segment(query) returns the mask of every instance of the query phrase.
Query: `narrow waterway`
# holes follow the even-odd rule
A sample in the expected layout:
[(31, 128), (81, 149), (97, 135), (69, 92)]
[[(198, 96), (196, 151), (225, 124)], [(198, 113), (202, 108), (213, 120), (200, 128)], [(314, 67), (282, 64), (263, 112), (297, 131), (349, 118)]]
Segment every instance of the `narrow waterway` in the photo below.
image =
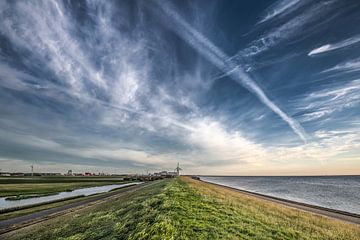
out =
[(136, 182), (132, 183), (120, 184), (113, 185), (109, 185), (94, 187), (83, 188), (74, 190), (70, 192), (61, 192), (57, 194), (48, 196), (30, 198), (26, 199), (16, 200), (5, 200), (5, 197), (1, 198), (0, 199), (0, 209), (3, 209), (23, 206), (41, 203), (57, 200), (71, 197), (80, 196), (82, 195), (87, 196), (95, 194), (107, 192), (117, 188), (125, 187), (127, 186), (140, 184), (143, 182)]

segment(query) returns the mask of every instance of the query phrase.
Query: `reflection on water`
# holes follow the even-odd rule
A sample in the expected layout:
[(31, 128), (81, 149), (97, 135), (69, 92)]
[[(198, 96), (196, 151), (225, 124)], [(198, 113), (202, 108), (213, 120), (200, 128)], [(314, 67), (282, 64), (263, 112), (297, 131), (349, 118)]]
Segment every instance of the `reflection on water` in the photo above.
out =
[(116, 188), (119, 188), (127, 186), (141, 184), (141, 182), (137, 182), (135, 183), (129, 183), (118, 185), (110, 185), (95, 187), (84, 188), (73, 190), (75, 191), (67, 192), (61, 192), (57, 194), (48, 196), (38, 197), (26, 199), (8, 201), (10, 200), (5, 200), (5, 197), (1, 198), (0, 199), (0, 209), (10, 208), (41, 203), (72, 197), (78, 196), (82, 195), (87, 196), (99, 193), (102, 193), (110, 191)]

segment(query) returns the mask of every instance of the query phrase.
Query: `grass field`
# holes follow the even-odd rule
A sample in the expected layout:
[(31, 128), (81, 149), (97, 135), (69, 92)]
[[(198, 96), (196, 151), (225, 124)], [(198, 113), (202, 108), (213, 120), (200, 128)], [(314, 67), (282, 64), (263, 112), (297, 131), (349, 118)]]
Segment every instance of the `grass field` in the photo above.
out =
[(18, 184), (27, 183), (64, 183), (69, 182), (67, 183), (76, 182), (87, 182), (100, 181), (104, 182), (108, 181), (110, 182), (117, 181), (121, 181), (123, 178), (120, 176), (36, 176), (32, 177), (28, 176), (24, 177), (8, 177), (0, 176), (0, 184), (11, 184), (20, 183)]
[(292, 209), (244, 195), (240, 193), (186, 178), (157, 181), (143, 189), (72, 214), (54, 219), (40, 225), (33, 226), (8, 235), (6, 239), (103, 239), (342, 239), (347, 240), (360, 239), (360, 227), (303, 212), (298, 210)]
[(123, 183), (122, 178), (116, 177), (49, 177), (0, 177), (0, 197), (16, 196), (21, 199), (26, 197), (28, 195), (42, 195), (53, 194), (64, 191), (71, 191), (75, 189), (88, 187), (108, 185), (109, 184)]

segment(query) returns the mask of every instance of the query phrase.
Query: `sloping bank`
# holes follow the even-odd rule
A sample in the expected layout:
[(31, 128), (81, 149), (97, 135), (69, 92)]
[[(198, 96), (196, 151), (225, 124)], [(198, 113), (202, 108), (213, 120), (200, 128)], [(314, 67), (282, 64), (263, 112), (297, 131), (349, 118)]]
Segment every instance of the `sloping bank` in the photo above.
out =
[(360, 228), (356, 225), (349, 224), (289, 208), (249, 196), (244, 195), (238, 192), (187, 178), (158, 181), (140, 190), (96, 206), (65, 216), (49, 221), (44, 224), (25, 229), (11, 234), (7, 239), (342, 239), (347, 240), (360, 239)]

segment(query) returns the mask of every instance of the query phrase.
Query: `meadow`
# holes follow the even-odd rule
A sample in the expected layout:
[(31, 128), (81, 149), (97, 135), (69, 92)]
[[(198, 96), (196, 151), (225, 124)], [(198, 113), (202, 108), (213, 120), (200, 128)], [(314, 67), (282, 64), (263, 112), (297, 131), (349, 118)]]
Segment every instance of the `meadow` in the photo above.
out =
[[(123, 181), (123, 178), (119, 177), (72, 177), (67, 176), (65, 177), (51, 176), (49, 177), (0, 177), (0, 196), (10, 200), (15, 200), (24, 199), (32, 197), (38, 197), (50, 195), (65, 191), (72, 191), (76, 189), (90, 187), (101, 186), (113, 184), (122, 184), (130, 181)], [(78, 196), (65, 199), (62, 199), (44, 203), (36, 204), (30, 206), (18, 207), (10, 209), (0, 209), (0, 221), (3, 220), (28, 214), (64, 205), (91, 197)]]
[(14, 233), (9, 234), (6, 239), (122, 239), (338, 239), (351, 240), (360, 239), (360, 229), (357, 225), (349, 224), (305, 212), (262, 200), (234, 191), (183, 177), (174, 179), (168, 179), (152, 183), (139, 190), (112, 199), (106, 202), (63, 216), (48, 221), (44, 223), (25, 228)]

